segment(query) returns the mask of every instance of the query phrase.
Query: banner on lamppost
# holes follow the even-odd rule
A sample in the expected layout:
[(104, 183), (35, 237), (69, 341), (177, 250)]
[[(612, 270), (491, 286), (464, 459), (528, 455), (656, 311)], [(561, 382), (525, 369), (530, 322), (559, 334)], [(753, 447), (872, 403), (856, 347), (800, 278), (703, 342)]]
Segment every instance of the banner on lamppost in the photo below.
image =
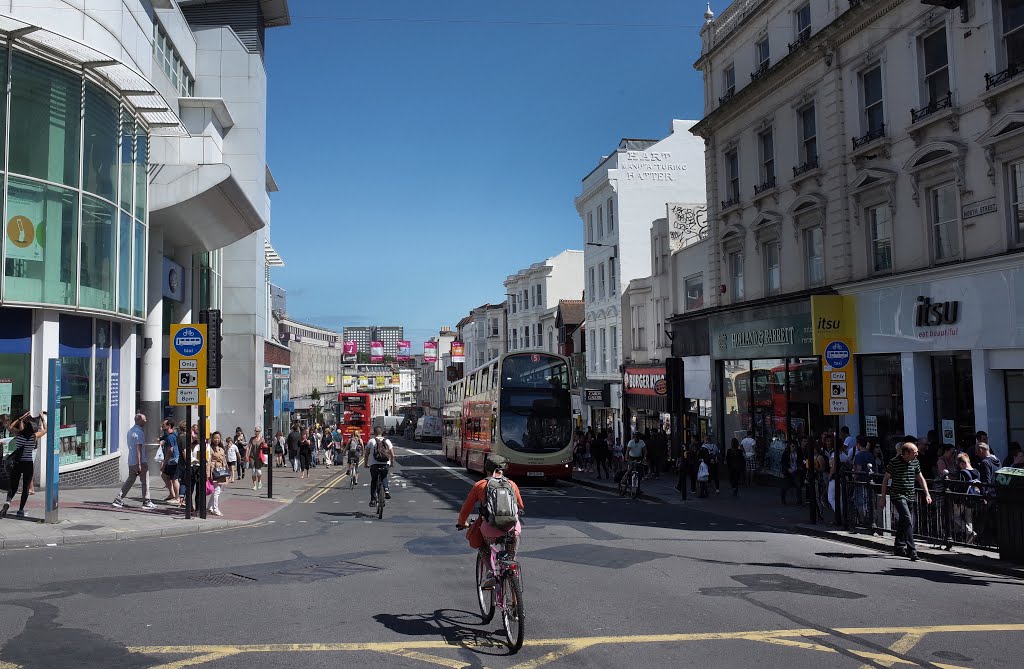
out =
[(371, 341), (370, 348), (370, 361), (373, 363), (378, 363), (384, 361), (384, 345), (382, 341)]
[(358, 342), (354, 341), (345, 341), (343, 344), (343, 359), (347, 362), (355, 361), (358, 353)]
[(424, 343), (423, 361), (426, 363), (433, 363), (437, 361), (437, 343), (429, 341)]
[(463, 342), (457, 341), (453, 341), (451, 345), (451, 353), (452, 363), (458, 364), (465, 362), (465, 350)]
[(411, 359), (411, 341), (407, 340), (399, 340), (397, 343), (397, 352), (396, 359), (402, 363)]

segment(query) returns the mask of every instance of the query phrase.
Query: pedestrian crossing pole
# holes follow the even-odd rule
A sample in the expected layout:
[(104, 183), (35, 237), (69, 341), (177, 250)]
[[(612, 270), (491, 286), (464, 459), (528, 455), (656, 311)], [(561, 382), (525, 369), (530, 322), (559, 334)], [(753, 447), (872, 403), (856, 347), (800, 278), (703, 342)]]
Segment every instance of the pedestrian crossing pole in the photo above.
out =
[(189, 484), (186, 488), (185, 495), (185, 519), (191, 519), (192, 515), (192, 501), (194, 498), (194, 487), (196, 483), (193, 479), (191, 468), (191, 436), (192, 414), (192, 405), (186, 405), (186, 424), (183, 437), (184, 441), (184, 447), (182, 450), (181, 437), (179, 440), (179, 457), (184, 457), (185, 469), (185, 481)]
[(268, 449), (267, 474), (267, 499), (273, 499), (273, 473), (276, 443), (271, 445), (265, 441), (267, 444)]
[(207, 476), (207, 439), (206, 435), (207, 429), (207, 412), (205, 404), (200, 404), (198, 409), (199, 417), (199, 464), (200, 472), (198, 485), (199, 485), (197, 498), (199, 502), (197, 510), (201, 519), (206, 519), (207, 515), (207, 494), (206, 490)]

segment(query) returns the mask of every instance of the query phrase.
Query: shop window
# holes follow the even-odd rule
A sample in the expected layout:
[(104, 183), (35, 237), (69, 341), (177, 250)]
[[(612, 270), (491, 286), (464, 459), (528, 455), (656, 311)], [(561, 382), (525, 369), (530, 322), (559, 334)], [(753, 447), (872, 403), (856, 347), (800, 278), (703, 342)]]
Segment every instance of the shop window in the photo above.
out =
[[(862, 432), (882, 445), (886, 453), (894, 453), (895, 441), (906, 433), (903, 417), (904, 411), (901, 359), (900, 354), (885, 355), (857, 356), (859, 401), (862, 415)], [(868, 433), (873, 424), (875, 428), (875, 434)]]
[(935, 416), (934, 424), (941, 429), (951, 422), (954, 429), (955, 445), (963, 449), (973, 446), (976, 430), (973, 397), (973, 377), (971, 356), (967, 352), (950, 355), (938, 355), (932, 357), (932, 368)]
[(87, 191), (114, 203), (117, 195), (118, 171), (117, 149), (119, 124), (119, 107), (115, 99), (90, 82), (86, 82), (85, 87), (83, 159), (83, 188)]
[(82, 105), (82, 82), (80, 77), (60, 68), (19, 52), (14, 52), (11, 73), (10, 143), (9, 168), (11, 172), (77, 188), (79, 184), (80, 129)]
[(92, 344), (93, 327), (91, 319), (65, 315), (60, 315), (59, 353), (61, 364), (61, 410), (59, 426), (55, 420), (49, 429), (57, 429), (60, 442), (60, 463), (64, 465), (91, 459), (92, 430), (91, 425), (91, 404), (93, 377)]
[(131, 311), (132, 268), (132, 231), (133, 223), (131, 218), (122, 211), (120, 215), (118, 238), (117, 306), (119, 312), (127, 314)]
[(134, 204), (135, 218), (141, 221), (146, 221), (147, 205), (147, 188), (148, 184), (147, 173), (149, 140), (140, 127), (136, 127), (135, 141), (135, 200)]
[(1007, 404), (1007, 417), (1009, 441), (1024, 445), (1024, 370), (1005, 371), (1005, 389)]
[(114, 266), (116, 261), (115, 248), (115, 232), (116, 210), (114, 206), (91, 196), (83, 196), (81, 238), (81, 260), (80, 303), (81, 307), (109, 310), (114, 310)]
[(116, 350), (112, 345), (112, 335), (110, 322), (105, 321), (96, 321), (96, 344), (94, 378), (94, 415), (92, 436), (93, 452), (92, 457), (97, 458), (107, 454), (109, 450), (108, 446), (110, 437), (108, 425), (110, 402), (110, 390), (109, 383), (110, 379), (112, 351)]
[(5, 268), (6, 280), (4, 299), (14, 301), (70, 305), (75, 303), (78, 278), (77, 265), (78, 236), (77, 215), (78, 204), (76, 193), (66, 189), (10, 176), (8, 190), (8, 239)]
[[(21, 416), (30, 406), (32, 314), (30, 310), (20, 309), (0, 308), (0, 320), (4, 325), (0, 330), (0, 414), (10, 416)], [(13, 435), (7, 429), (7, 422), (3, 420), (0, 424), (0, 456), (10, 453), (14, 450)]]

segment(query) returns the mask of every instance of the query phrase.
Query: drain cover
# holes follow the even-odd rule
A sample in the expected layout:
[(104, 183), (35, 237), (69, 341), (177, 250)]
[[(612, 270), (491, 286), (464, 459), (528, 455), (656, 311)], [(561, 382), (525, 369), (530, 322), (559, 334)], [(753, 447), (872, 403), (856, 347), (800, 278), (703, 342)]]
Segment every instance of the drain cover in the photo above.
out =
[(103, 528), (101, 525), (95, 525), (81, 524), (67, 527), (66, 529), (70, 531), (91, 531)]
[(190, 576), (191, 580), (211, 585), (222, 585), (227, 586), (251, 584), (256, 582), (256, 579), (232, 573), (210, 573)]

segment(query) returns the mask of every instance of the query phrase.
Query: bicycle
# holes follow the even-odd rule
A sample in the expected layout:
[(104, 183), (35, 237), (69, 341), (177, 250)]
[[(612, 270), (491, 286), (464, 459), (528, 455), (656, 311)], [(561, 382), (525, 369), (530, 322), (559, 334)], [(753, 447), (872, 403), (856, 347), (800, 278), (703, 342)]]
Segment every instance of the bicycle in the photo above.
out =
[[(501, 609), (503, 625), (511, 652), (516, 654), (521, 648), (525, 638), (525, 611), (523, 599), (523, 585), (521, 568), (508, 549), (508, 544), (510, 540), (518, 547), (515, 535), (510, 531), (490, 544), (486, 545), (477, 551), (476, 566), (476, 583), (478, 604), (484, 625), (493, 619), (496, 609)], [(490, 560), (492, 556), (497, 567), (493, 587), (483, 587), (490, 571)], [(470, 526), (476, 521), (470, 520)]]
[(640, 483), (642, 479), (640, 471), (641, 462), (630, 460), (627, 467), (620, 480), (618, 488), (620, 496), (624, 496), (628, 493), (632, 499), (638, 498), (640, 491)]
[(384, 471), (380, 474), (374, 493), (373, 499), (376, 499), (377, 505), (377, 515), (378, 519), (382, 519), (383, 515), (383, 511), (386, 504), (385, 498), (386, 494), (385, 482), (389, 473), (389, 467), (382, 465), (371, 465), (374, 466), (380, 466), (384, 467)]

